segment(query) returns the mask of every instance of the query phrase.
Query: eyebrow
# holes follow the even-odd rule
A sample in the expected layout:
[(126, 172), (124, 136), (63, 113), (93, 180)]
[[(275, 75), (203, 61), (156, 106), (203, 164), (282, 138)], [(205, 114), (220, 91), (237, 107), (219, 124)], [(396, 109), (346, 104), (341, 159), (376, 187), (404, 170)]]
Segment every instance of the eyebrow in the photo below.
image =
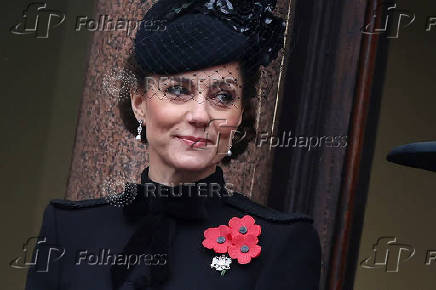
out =
[(235, 79), (231, 78), (224, 78), (226, 79), (218, 80), (215, 81), (211, 84), (213, 85), (218, 83), (219, 84), (223, 83), (226, 84), (230, 83), (235, 85), (236, 86), (238, 85), (237, 81)]
[[(214, 80), (211, 84), (211, 86), (222, 84), (232, 84), (236, 86), (238, 86), (238, 83), (236, 79), (230, 78), (226, 78), (224, 79), (220, 79)], [(180, 82), (184, 84), (188, 84), (193, 86), (194, 84), (192, 80), (194, 79), (190, 78), (182, 77), (178, 76), (173, 76), (175, 77), (169, 77), (168, 80), (171, 81)], [(200, 79), (200, 83), (201, 82), (208, 79)]]
[(192, 83), (191, 79), (189, 78), (182, 77), (176, 76), (172, 77), (168, 77), (168, 80), (171, 81), (175, 81), (183, 83)]

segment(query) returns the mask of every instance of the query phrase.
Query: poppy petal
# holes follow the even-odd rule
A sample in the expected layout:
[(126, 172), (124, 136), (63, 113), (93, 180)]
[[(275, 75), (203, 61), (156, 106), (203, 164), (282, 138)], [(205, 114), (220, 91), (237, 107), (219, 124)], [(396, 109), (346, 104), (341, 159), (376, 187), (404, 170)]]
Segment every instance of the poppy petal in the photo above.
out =
[(250, 248), (250, 255), (253, 259), (254, 258), (260, 255), (261, 251), (261, 247), (259, 245), (255, 245)]
[(215, 245), (216, 244), (211, 241), (213, 240), (206, 239), (204, 241), (203, 239), (202, 245), (205, 247), (209, 249), (213, 249)]
[(250, 246), (256, 245), (258, 242), (258, 238), (255, 236), (250, 234), (250, 235), (243, 236), (243, 242)]
[(259, 236), (261, 233), (261, 229), (260, 225), (253, 225), (249, 228), (249, 232), (254, 235), (257, 236)]
[(251, 260), (251, 259), (250, 255), (246, 254), (243, 254), (239, 255), (238, 259), (238, 263), (243, 264), (248, 264)]
[(204, 231), (204, 237), (207, 238), (215, 239), (219, 236), (220, 232), (218, 228), (209, 228)]
[(228, 249), (228, 245), (226, 244), (216, 244), (214, 248), (215, 252), (218, 253), (227, 253)]
[(229, 256), (233, 259), (237, 259), (239, 255), (240, 252), (239, 247), (235, 246), (231, 245), (233, 246), (229, 246), (228, 251)]
[(228, 225), (229, 223), (229, 227), (233, 229), (239, 229), (239, 227), (240, 227), (242, 223), (241, 224), (241, 219), (237, 218), (238, 217), (234, 217), (230, 219)]
[(242, 219), (242, 223), (247, 226), (247, 227), (255, 224), (255, 222), (254, 218), (249, 215), (245, 215)]

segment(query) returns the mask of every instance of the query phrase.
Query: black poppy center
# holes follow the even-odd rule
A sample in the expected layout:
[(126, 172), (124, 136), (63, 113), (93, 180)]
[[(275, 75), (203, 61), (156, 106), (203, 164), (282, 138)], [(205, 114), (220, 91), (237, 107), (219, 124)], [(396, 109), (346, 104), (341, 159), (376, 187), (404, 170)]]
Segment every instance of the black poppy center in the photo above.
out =
[(247, 253), (249, 251), (249, 247), (247, 245), (243, 245), (240, 249), (241, 252), (243, 253)]
[(223, 236), (219, 236), (217, 239), (217, 243), (221, 244), (225, 242), (226, 240), (227, 239)]
[(247, 229), (245, 226), (241, 226), (239, 229), (239, 232), (242, 234), (246, 234), (248, 230)]

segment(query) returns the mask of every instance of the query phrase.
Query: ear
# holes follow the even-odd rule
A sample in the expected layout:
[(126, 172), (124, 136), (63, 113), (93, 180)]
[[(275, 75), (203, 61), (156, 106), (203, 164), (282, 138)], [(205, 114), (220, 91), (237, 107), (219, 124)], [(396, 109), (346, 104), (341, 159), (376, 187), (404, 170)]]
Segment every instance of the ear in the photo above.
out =
[(143, 124), (145, 127), (145, 120), (146, 114), (145, 116), (146, 104), (146, 98), (137, 90), (132, 89), (130, 92), (131, 103), (132, 109), (137, 120), (143, 120), (144, 124)]

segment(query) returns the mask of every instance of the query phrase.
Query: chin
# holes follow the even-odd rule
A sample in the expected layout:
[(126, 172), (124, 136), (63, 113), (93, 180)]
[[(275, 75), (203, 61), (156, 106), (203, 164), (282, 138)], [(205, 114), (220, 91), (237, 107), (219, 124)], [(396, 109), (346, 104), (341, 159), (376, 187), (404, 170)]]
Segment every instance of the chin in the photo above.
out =
[(209, 156), (205, 154), (198, 153), (192, 154), (185, 154), (181, 153), (176, 156), (172, 156), (170, 163), (173, 164), (174, 168), (181, 169), (183, 169), (191, 171), (197, 171), (209, 168), (210, 166), (214, 165), (214, 159)]

